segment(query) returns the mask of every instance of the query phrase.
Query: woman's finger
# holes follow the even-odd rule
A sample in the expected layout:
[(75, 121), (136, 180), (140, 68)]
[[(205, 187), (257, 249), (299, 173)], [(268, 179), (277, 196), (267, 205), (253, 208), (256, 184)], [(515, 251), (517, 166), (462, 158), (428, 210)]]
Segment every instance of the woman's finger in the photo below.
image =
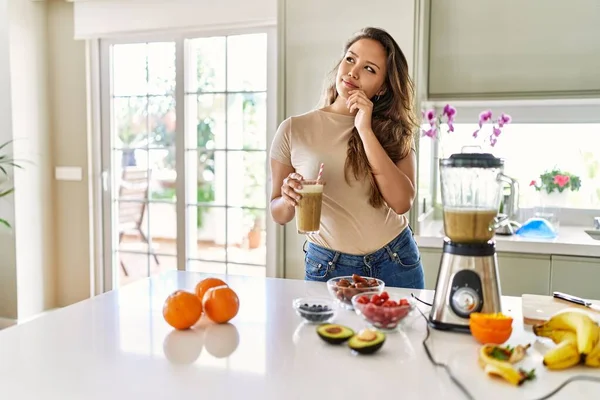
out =
[(286, 202), (292, 206), (296, 206), (297, 205), (297, 201), (300, 199), (300, 195), (299, 195), (292, 190), (287, 189), (284, 191), (282, 191), (282, 196)]

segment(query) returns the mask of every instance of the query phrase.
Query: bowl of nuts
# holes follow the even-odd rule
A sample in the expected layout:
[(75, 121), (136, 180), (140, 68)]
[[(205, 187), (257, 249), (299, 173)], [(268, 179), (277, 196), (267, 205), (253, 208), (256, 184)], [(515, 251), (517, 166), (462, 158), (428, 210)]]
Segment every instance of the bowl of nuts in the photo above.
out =
[(352, 298), (357, 294), (368, 293), (377, 294), (383, 292), (385, 284), (382, 280), (374, 278), (360, 276), (354, 273), (352, 276), (345, 276), (333, 278), (327, 281), (327, 286), (330, 293), (342, 308), (353, 310)]

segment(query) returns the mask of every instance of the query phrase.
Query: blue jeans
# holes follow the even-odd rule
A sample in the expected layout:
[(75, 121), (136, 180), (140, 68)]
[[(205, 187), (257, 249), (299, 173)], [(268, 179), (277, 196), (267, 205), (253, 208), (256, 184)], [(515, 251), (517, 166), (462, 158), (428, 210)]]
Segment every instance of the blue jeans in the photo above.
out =
[(382, 248), (372, 253), (364, 255), (353, 255), (327, 249), (309, 242), (305, 245), (305, 280), (324, 282), (334, 277), (347, 276), (354, 274), (382, 279), (386, 286), (405, 288), (424, 289), (424, 274), (421, 262), (421, 256), (414, 238), (411, 228), (407, 227), (403, 232)]

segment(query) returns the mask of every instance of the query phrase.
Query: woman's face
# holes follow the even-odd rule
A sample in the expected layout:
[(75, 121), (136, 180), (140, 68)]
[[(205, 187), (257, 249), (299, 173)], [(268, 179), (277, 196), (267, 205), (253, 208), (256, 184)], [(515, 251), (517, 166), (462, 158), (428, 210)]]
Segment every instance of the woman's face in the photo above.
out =
[(350, 90), (363, 90), (369, 99), (380, 93), (381, 95), (387, 72), (386, 67), (386, 61), (387, 57), (384, 47), (377, 41), (370, 39), (360, 39), (350, 46), (338, 68), (336, 79), (336, 89), (339, 95), (343, 98), (347, 98)]

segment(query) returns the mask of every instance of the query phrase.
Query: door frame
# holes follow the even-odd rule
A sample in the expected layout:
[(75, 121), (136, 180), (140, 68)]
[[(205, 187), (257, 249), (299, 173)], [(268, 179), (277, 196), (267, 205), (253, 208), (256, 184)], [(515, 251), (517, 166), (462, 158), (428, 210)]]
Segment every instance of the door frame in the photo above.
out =
[[(113, 187), (111, 177), (112, 170), (111, 131), (111, 101), (110, 52), (112, 45), (149, 42), (175, 41), (177, 55), (183, 55), (176, 58), (176, 117), (178, 121), (185, 121), (185, 100), (184, 85), (186, 56), (184, 47), (186, 38), (235, 35), (263, 32), (267, 33), (267, 116), (266, 181), (267, 201), (265, 205), (266, 241), (267, 254), (266, 263), (266, 277), (283, 277), (283, 230), (269, 216), (270, 181), (269, 166), (269, 155), (272, 141), (281, 118), (278, 111), (278, 96), (280, 83), (277, 53), (279, 46), (276, 24), (256, 27), (209, 30), (193, 30), (174, 33), (132, 34), (117, 38), (87, 40), (88, 76), (88, 100), (91, 106), (88, 117), (89, 123), (88, 129), (92, 132), (91, 138), (92, 188), (94, 208), (93, 225), (94, 270), (95, 274), (93, 288), (95, 295), (116, 289), (115, 268), (117, 261), (114, 256), (112, 232), (112, 207)], [(177, 239), (177, 270), (184, 271), (187, 263), (186, 239), (185, 201), (178, 201), (176, 205), (177, 215)], [(178, 173), (176, 189), (177, 199), (183, 199), (185, 190), (185, 169)], [(176, 125), (176, 148), (185, 148), (184, 123)], [(176, 156), (176, 165), (185, 165), (184, 151), (177, 151)]]

